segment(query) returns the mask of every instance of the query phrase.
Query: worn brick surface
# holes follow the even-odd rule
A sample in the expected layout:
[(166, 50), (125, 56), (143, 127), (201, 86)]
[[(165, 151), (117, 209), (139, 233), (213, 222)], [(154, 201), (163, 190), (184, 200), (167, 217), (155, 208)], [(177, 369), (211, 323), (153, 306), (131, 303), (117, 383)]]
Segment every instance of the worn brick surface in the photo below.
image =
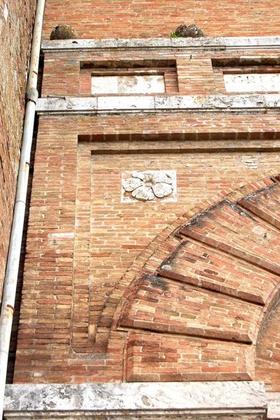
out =
[[(182, 337), (182, 353), (195, 338), (202, 349), (209, 340), (215, 354), (227, 353), (229, 360), (213, 366), (211, 352), (205, 352), (205, 371), (197, 365), (197, 379), (255, 379), (253, 350), (264, 309), (278, 284), (278, 272), (252, 260), (246, 260), (226, 251), (226, 255), (207, 243), (199, 246), (191, 239), (193, 252), (209, 253), (207, 264), (212, 266), (208, 273), (205, 259), (198, 257), (200, 268), (208, 278), (208, 284), (197, 270), (188, 268), (186, 253), (191, 250), (187, 247), (180, 248), (178, 256), (170, 263), (174, 271), (186, 276), (187, 280), (166, 278), (167, 291), (155, 285), (149, 288), (138, 276), (143, 270), (154, 275), (178, 245), (176, 237), (161, 245), (157, 255), (152, 251), (147, 262), (141, 257), (166, 229), (171, 230), (196, 207), (198, 212), (240, 187), (252, 183), (253, 190), (269, 186), (272, 181), (256, 182), (267, 174), (278, 174), (278, 155), (270, 146), (278, 143), (277, 135), (263, 140), (263, 152), (255, 152), (256, 138), (267, 136), (267, 126), (278, 130), (276, 113), (270, 112), (257, 119), (254, 114), (183, 114), (112, 116), (44, 116), (40, 118), (28, 231), (23, 294), (15, 375), (16, 382), (74, 382), (138, 380), (184, 380), (194, 373), (186, 367), (178, 377), (181, 364), (178, 354), (170, 364), (157, 362), (146, 365), (151, 350), (143, 344), (143, 364), (138, 358), (136, 349), (128, 344), (131, 329), (138, 331), (143, 343), (150, 340), (147, 330), (154, 330), (154, 338), (169, 348), (178, 336)], [(277, 249), (253, 242), (267, 240), (277, 246), (278, 241), (275, 229), (270, 223), (243, 216), (234, 206), (221, 204), (209, 213), (209, 217), (193, 227), (192, 232), (209, 228), (211, 232), (217, 230), (227, 245), (244, 242), (244, 249), (253, 245), (264, 263), (278, 258)], [(178, 198), (176, 203), (121, 203), (121, 173), (128, 170), (152, 169), (177, 169)], [(236, 145), (234, 153), (225, 149), (225, 144)], [(199, 277), (198, 283), (187, 282), (190, 276)], [(268, 247), (272, 257), (262, 255)], [(243, 139), (236, 140), (239, 130)], [(271, 218), (276, 218), (273, 205)], [(130, 279), (126, 286), (126, 274)]]
[[(239, 380), (264, 379), (270, 389), (279, 389), (278, 366), (278, 335), (270, 333), (277, 322), (279, 287), (279, 166), (280, 132), (279, 111), (270, 109), (261, 111), (174, 112), (85, 115), (40, 115), (27, 236), (18, 342), (14, 377), (16, 382), (49, 383), (69, 383), (125, 381)], [(46, 39), (54, 25), (64, 23), (72, 25), (80, 38), (165, 37), (187, 18), (189, 23), (195, 21), (210, 36), (276, 35), (279, 26), (278, 5), (275, 0), (268, 6), (260, 2), (160, 1), (88, 1), (78, 2), (48, 0), (44, 32)], [(166, 94), (204, 95), (224, 94), (223, 71), (244, 71), (244, 57), (255, 57), (249, 70), (272, 71), (270, 62), (279, 63), (277, 50), (261, 49), (186, 51), (169, 48), (142, 49), (138, 48), (61, 52), (45, 52), (42, 96), (90, 96), (90, 78), (92, 71), (106, 71), (111, 68), (131, 69), (136, 66), (165, 69)], [(146, 170), (176, 170), (177, 192), (176, 201), (122, 202), (122, 173)]]
[[(145, 68), (146, 62), (155, 63), (151, 68), (164, 68), (168, 62), (172, 64), (165, 74), (166, 94), (203, 95), (226, 94), (223, 78), (223, 72), (245, 72), (250, 70), (256, 73), (260, 67), (262, 72), (272, 71), (272, 67), (263, 65), (264, 59), (277, 60), (277, 55), (274, 50), (260, 49), (254, 51), (255, 66), (240, 66), (241, 58), (244, 63), (244, 57), (251, 55), (246, 48), (242, 49), (226, 51), (212, 50), (200, 51), (194, 50), (190, 52), (167, 48), (161, 50), (153, 47), (153, 50), (140, 49), (136, 51), (124, 50), (98, 50), (87, 52), (74, 51), (57, 53), (53, 52), (45, 52), (44, 73), (42, 91), (42, 96), (91, 96), (91, 83), (90, 76), (93, 70), (98, 71), (122, 66), (128, 69), (136, 64)], [(230, 59), (231, 66), (227, 63)], [(220, 63), (218, 67), (215, 63)]]
[(5, 268), (9, 236), (13, 209), (15, 188), (22, 132), (22, 127), (24, 111), (24, 102), (27, 69), (35, 7), (35, 0), (29, 1), (25, 0), (20, 2), (13, 1), (11, 2), (0, 0), (0, 41), (1, 59), (0, 74), (0, 296)]
[(211, 250), (201, 243), (195, 242), (189, 239), (185, 241), (184, 246), (179, 245), (179, 248), (171, 259), (162, 264), (161, 274), (172, 280), (185, 282), (196, 286), (203, 285), (206, 289), (211, 290), (219, 291), (231, 296), (236, 296), (241, 297), (249, 302), (256, 302), (262, 304), (266, 301), (278, 281), (277, 276), (271, 273), (255, 268), (254, 278), (248, 278), (248, 270), (250, 266), (246, 261), (241, 261), (231, 255), (222, 253), (212, 248)]
[(230, 342), (217, 342), (213, 340), (201, 340), (196, 338), (192, 338), (165, 336), (161, 336), (150, 333), (130, 333), (127, 348), (127, 381), (170, 381), (229, 380), (248, 380), (252, 379), (249, 363), (251, 349), (247, 346), (242, 345)]
[(279, 369), (279, 331), (278, 327), (279, 323), (279, 306), (274, 307), (265, 320), (262, 330), (260, 331), (260, 335), (256, 353), (257, 360), (257, 364), (256, 373), (260, 379), (268, 384), (270, 390), (279, 392), (280, 387), (279, 384), (280, 380)]
[(199, 1), (193, 0), (176, 1), (172, 0), (145, 0), (141, 1), (129, 0), (102, 0), (97, 3), (93, 0), (73, 2), (69, 0), (65, 0), (62, 8), (60, 0), (48, 0), (44, 33), (45, 38), (49, 38), (52, 28), (58, 24), (70, 24), (77, 33), (78, 38), (131, 38), (166, 37), (182, 23), (190, 24), (195, 23), (209, 36), (243, 36), (266, 35), (279, 35), (279, 29), (278, 0), (272, 0), (268, 2), (239, 0), (232, 2), (225, 0), (214, 2), (210, 0)]
[[(206, 337), (230, 339), (240, 342), (250, 343), (253, 339), (255, 329), (262, 311), (261, 307), (257, 307), (246, 302), (239, 301), (208, 290), (203, 290), (188, 285), (158, 277), (151, 276), (143, 279), (131, 305), (123, 314), (122, 325), (146, 330), (167, 331), (173, 333)], [(172, 307), (168, 304), (172, 300)]]

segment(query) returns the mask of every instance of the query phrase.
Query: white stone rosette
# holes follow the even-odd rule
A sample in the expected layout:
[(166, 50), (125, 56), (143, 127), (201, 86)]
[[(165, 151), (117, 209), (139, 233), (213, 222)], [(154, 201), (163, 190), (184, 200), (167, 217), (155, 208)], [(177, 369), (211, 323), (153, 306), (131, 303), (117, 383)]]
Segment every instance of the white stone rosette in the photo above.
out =
[(174, 193), (174, 178), (170, 173), (171, 171), (146, 171), (144, 172), (136, 171), (131, 173), (130, 177), (123, 179), (122, 183), (122, 187), (126, 195), (130, 195), (134, 199), (142, 201), (150, 201), (158, 199), (163, 199), (170, 196)]

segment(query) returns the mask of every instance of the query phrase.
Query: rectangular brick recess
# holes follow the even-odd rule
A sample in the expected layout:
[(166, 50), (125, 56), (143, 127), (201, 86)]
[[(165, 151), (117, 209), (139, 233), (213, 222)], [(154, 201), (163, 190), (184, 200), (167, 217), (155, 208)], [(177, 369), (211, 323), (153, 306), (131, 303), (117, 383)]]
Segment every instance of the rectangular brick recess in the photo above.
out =
[[(247, 145), (254, 141), (252, 133), (264, 134), (272, 127), (275, 133), (280, 130), (277, 113), (269, 112), (258, 118), (252, 114), (187, 114), (182, 113), (158, 115), (100, 116), (40, 116), (28, 230), (22, 299), (15, 373), (15, 382), (51, 383), (68, 382), (74, 383), (120, 381), (125, 379), (123, 362), (127, 332), (112, 331), (108, 349), (105, 344), (111, 314), (109, 309), (108, 321), (99, 330), (94, 347), (89, 341), (89, 321), (94, 326), (98, 322), (106, 297), (135, 259), (162, 230), (177, 218), (202, 201), (211, 200), (279, 170), (278, 153), (265, 151), (265, 147), (269, 147), (278, 141), (276, 136), (264, 141), (263, 153), (240, 151), (240, 144)], [(142, 170), (148, 168), (177, 169), (178, 201), (167, 205), (151, 203), (136, 203), (123, 205), (120, 201), (120, 174), (125, 170)], [(186, 150), (179, 154), (174, 151), (188, 141), (183, 135), (186, 130), (197, 138), (194, 143), (205, 142), (205, 150), (195, 153)], [(243, 132), (236, 152), (227, 152), (214, 137), (216, 132), (223, 133), (228, 143), (235, 144), (239, 132)], [(167, 369), (155, 367), (154, 379), (148, 375), (147, 380), (171, 380)], [(222, 362), (218, 365), (216, 376), (223, 379), (236, 368), (230, 363), (227, 369)], [(137, 372), (137, 362), (132, 357), (129, 380), (136, 379), (139, 373), (144, 381), (144, 372)], [(239, 362), (238, 377), (248, 379), (243, 362)], [(248, 156), (256, 162), (253, 168), (247, 165), (243, 158)], [(93, 140), (93, 134), (99, 141), (78, 141), (80, 135)], [(182, 133), (182, 139), (172, 137), (172, 132)], [(154, 140), (153, 135), (161, 132), (161, 141)], [(123, 136), (134, 135), (133, 139), (122, 137), (122, 141), (117, 140), (119, 134)], [(179, 378), (187, 378), (191, 371), (186, 370)], [(210, 153), (213, 147), (218, 147), (220, 153)], [(131, 146), (135, 149), (133, 154), (126, 153)], [(148, 154), (146, 149), (150, 144), (152, 148)], [(105, 150), (115, 148), (114, 154)], [(94, 277), (89, 277), (88, 272), (94, 272)], [(237, 355), (242, 350), (236, 345)], [(168, 143), (168, 152), (163, 151)], [(150, 141), (148, 134), (153, 134)]]
[[(223, 73), (228, 67), (216, 67), (215, 63), (227, 62), (230, 58), (238, 63), (245, 58), (253, 55), (260, 65), (255, 64), (253, 71), (259, 68), (262, 73), (266, 68), (261, 63), (269, 60), (273, 63), (279, 51), (267, 49), (250, 50), (245, 48), (237, 51), (218, 51), (214, 49), (205, 51), (187, 51), (168, 48), (155, 48), (151, 50), (143, 48), (127, 50), (104, 49), (90, 51), (71, 51), (55, 52), (47, 51), (44, 55), (44, 70), (42, 96), (91, 96), (90, 76), (93, 71), (113, 71), (117, 68), (139, 68), (143, 67), (157, 69), (165, 72), (166, 94), (204, 95), (227, 94), (224, 84)], [(234, 67), (232, 71), (239, 68)], [(270, 66), (270, 70), (274, 68)]]
[(132, 61), (134, 60), (126, 61), (109, 61), (98, 62), (94, 61), (86, 63), (80, 63), (81, 68), (80, 79), (80, 87), (79, 91), (81, 96), (90, 96), (92, 92), (91, 80), (93, 75), (96, 76), (103, 76), (110, 75), (108, 76), (143, 75), (162, 75), (163, 77), (165, 89), (165, 93), (172, 94), (178, 92), (178, 87), (176, 63), (176, 60), (154, 60)]
[(247, 372), (246, 360), (251, 350), (246, 346), (230, 342), (217, 344), (214, 340), (200, 340), (195, 338), (159, 336), (151, 333), (135, 333), (131, 332), (129, 336), (127, 348), (127, 364), (126, 369), (127, 381), (161, 381), (165, 382), (172, 381), (198, 381), (204, 378), (203, 380), (215, 381), (224, 380), (251, 380), (250, 373)]

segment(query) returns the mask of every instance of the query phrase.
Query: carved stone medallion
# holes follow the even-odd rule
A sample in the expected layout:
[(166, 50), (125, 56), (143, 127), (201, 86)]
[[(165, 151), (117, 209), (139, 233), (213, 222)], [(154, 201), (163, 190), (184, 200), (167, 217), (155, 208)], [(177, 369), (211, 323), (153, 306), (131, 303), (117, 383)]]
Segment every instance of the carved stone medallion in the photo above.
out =
[(134, 171), (132, 172), (128, 171), (122, 174), (122, 202), (145, 201), (156, 201), (160, 200), (168, 202), (172, 202), (176, 201), (176, 171), (172, 170), (150, 170), (146, 171)]

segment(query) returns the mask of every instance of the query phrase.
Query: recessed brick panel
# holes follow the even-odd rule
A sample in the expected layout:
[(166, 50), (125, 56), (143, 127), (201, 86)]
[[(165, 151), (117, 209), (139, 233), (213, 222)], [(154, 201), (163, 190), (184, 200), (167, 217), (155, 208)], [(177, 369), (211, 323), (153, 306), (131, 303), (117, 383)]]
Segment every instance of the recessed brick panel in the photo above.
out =
[(157, 381), (169, 382), (176, 381), (197, 381), (204, 380), (208, 381), (217, 380), (251, 380), (250, 365), (249, 360), (251, 349), (245, 345), (222, 342), (217, 342), (214, 340), (201, 340), (193, 338), (161, 336), (155, 335), (151, 333), (130, 333), (127, 348), (127, 361), (126, 372), (128, 381), (146, 381), (150, 382)]
[[(121, 298), (122, 286), (130, 296), (130, 288), (125, 285), (125, 276), (129, 274), (132, 281), (137, 272), (132, 266), (137, 261), (140, 270), (146, 261), (142, 257), (157, 238), (177, 220), (197, 206), (220, 199), (226, 194), (246, 184), (255, 182), (268, 173), (276, 173), (278, 169), (278, 153), (270, 151), (261, 153), (250, 151), (249, 156), (259, 156), (258, 168), (249, 168), (241, 162), (240, 155), (245, 156), (248, 152), (242, 152), (242, 147), (257, 146), (260, 140), (250, 139), (254, 130), (260, 137), (268, 126), (278, 130), (277, 119), (272, 112), (257, 120), (254, 115), (235, 115), (223, 114), (208, 115), (179, 113), (165, 115), (93, 116), (74, 116), (40, 117), (28, 231), (21, 313), (15, 375), (16, 382), (81, 382), (125, 380), (126, 340), (128, 326), (121, 331), (116, 330), (118, 318), (116, 310)], [(121, 203), (121, 178), (124, 171), (151, 170), (177, 170), (177, 203), (148, 202)], [(213, 374), (210, 378), (251, 378), (253, 359), (246, 359), (250, 366), (245, 370), (244, 348), (251, 345), (243, 342), (229, 345), (236, 348), (240, 362), (236, 369), (236, 361), (230, 362), (230, 376), (224, 367), (217, 369), (222, 374)], [(240, 289), (240, 294), (248, 292), (265, 300), (274, 284), (274, 275), (262, 274), (256, 269), (256, 288), (250, 288), (250, 281)], [(178, 241), (174, 237), (170, 243), (165, 241), (159, 257), (151, 251), (151, 259), (144, 265), (148, 271), (154, 265), (159, 268)], [(260, 302), (252, 303), (253, 310), (249, 322), (257, 328), (256, 314), (264, 304)], [(161, 376), (154, 375), (161, 380), (177, 380), (173, 369), (169, 377), (169, 368), (166, 364)], [(181, 297), (174, 292), (182, 287), (173, 285), (172, 299), (182, 306)], [(273, 150), (278, 139), (263, 139), (263, 144)], [(239, 131), (247, 134), (246, 140), (233, 139), (232, 133)], [(243, 324), (245, 334), (254, 340), (254, 333)], [(229, 330), (244, 322), (235, 318)], [(129, 380), (136, 380), (137, 370), (133, 370)], [(234, 271), (233, 263), (226, 258), (229, 269)], [(225, 151), (229, 145), (240, 152)], [(251, 304), (239, 304), (247, 310)], [(187, 371), (179, 378), (189, 378)], [(219, 297), (220, 301), (234, 298)], [(157, 330), (157, 335), (166, 334)], [(238, 222), (238, 217), (231, 217)]]

